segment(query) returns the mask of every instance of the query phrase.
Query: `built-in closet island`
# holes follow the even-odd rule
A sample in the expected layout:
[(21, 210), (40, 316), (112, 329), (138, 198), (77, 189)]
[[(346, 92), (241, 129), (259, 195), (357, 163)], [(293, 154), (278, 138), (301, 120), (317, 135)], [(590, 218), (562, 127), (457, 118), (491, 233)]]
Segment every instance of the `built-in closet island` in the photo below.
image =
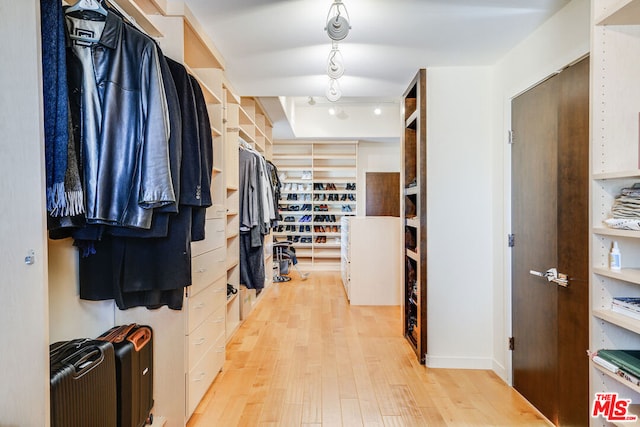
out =
[[(48, 266), (50, 304), (48, 328), (51, 342), (81, 337), (96, 337), (114, 325), (133, 323), (151, 325), (154, 333), (154, 425), (184, 425), (223, 366), (225, 359), (225, 345), (240, 325), (239, 211), (238, 164), (239, 137), (269, 160), (272, 150), (271, 122), (257, 99), (238, 95), (224, 75), (225, 61), (203, 30), (198, 20), (183, 1), (118, 0), (109, 3), (142, 31), (157, 41), (164, 55), (183, 65), (196, 80), (203, 92), (210, 121), (213, 146), (213, 166), (211, 180), (212, 206), (206, 209), (205, 240), (192, 243), (192, 284), (185, 288), (183, 310), (173, 310), (163, 307), (152, 310), (142, 307), (119, 311), (113, 301), (85, 301), (79, 299), (77, 250), (70, 239), (49, 241), (49, 261)], [(265, 265), (267, 285), (271, 278), (271, 235), (265, 238)], [(236, 292), (228, 293), (227, 284), (232, 285)]]

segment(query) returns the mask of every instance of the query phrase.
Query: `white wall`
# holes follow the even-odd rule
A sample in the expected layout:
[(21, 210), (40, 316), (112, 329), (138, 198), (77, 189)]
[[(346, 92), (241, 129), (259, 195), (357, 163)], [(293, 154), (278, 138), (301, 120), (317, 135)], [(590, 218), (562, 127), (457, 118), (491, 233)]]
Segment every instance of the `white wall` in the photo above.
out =
[[(368, 103), (350, 103), (346, 101), (342, 104), (318, 103), (314, 106), (302, 105), (295, 105), (295, 125), (294, 132), (297, 138), (331, 138), (354, 139), (397, 138), (402, 130), (399, 118), (400, 114), (400, 103), (383, 103), (378, 106), (383, 114), (376, 116), (373, 111), (373, 105)], [(331, 106), (337, 110), (335, 115), (330, 115), (328, 111)]]
[(428, 188), (427, 192), (428, 294), (428, 355), (426, 363), (431, 367), (445, 367), (490, 369), (492, 357), (492, 281), (491, 258), (492, 237), (491, 220), (492, 196), (491, 117), (492, 70), (488, 67), (448, 67), (427, 69), (427, 174)]
[[(434, 367), (480, 368), (492, 369), (507, 382), (511, 381), (511, 355), (506, 346), (511, 330), (510, 260), (506, 237), (510, 229), (510, 153), (507, 139), (510, 120), (510, 102), (513, 97), (589, 52), (589, 0), (574, 0), (543, 25), (492, 67), (428, 67), (428, 179), (429, 183), (428, 206), (439, 208), (429, 209), (428, 244), (429, 301), (428, 306), (429, 337), (427, 365)], [(365, 160), (371, 151), (382, 147), (362, 145), (358, 172), (363, 174)]]
[(496, 112), (492, 120), (493, 131), (492, 158), (495, 166), (492, 171), (492, 190), (495, 195), (492, 210), (493, 245), (492, 267), (494, 280), (493, 293), (493, 329), (494, 333), (493, 348), (493, 370), (511, 384), (511, 354), (507, 349), (507, 341), (511, 331), (511, 285), (510, 252), (507, 247), (507, 236), (510, 231), (510, 148), (507, 142), (508, 132), (510, 125), (510, 103), (512, 98), (588, 53), (590, 44), (590, 2), (586, 0), (573, 0), (496, 64), (494, 68), (495, 90), (493, 94), (492, 107)]
[[(2, 134), (0, 141), (0, 219), (0, 270), (2, 277), (0, 284), (0, 342), (0, 426), (49, 426), (49, 389), (47, 265), (46, 229), (43, 213), (45, 209), (44, 190), (43, 116), (40, 98), (42, 89), (41, 79), (39, 2), (34, 0), (0, 2), (0, 56), (5, 60), (0, 70), (0, 127)], [(35, 256), (34, 263), (28, 266), (24, 259), (31, 250)]]

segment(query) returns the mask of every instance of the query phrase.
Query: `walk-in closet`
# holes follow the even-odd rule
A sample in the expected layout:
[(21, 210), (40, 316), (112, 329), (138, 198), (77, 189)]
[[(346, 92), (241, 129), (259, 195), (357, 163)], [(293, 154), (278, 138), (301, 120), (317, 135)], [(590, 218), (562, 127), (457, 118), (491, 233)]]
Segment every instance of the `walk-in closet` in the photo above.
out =
[[(434, 0), (381, 1), (341, 0), (283, 2), (202, 0), (22, 0), (0, 4), (0, 121), (1, 273), (0, 426), (143, 425), (178, 427), (279, 425), (580, 425), (599, 426), (622, 425), (605, 403), (616, 396), (628, 417), (639, 416), (640, 384), (626, 369), (602, 358), (639, 349), (640, 328), (630, 299), (637, 298), (635, 200), (637, 196), (639, 113), (634, 76), (638, 46), (638, 0), (554, 0), (526, 5), (508, 0), (443, 2)], [(521, 101), (557, 79), (570, 82), (544, 100), (534, 125), (522, 126)], [(571, 139), (577, 151), (538, 158), (520, 156), (532, 142), (531, 129), (552, 148)], [(588, 337), (588, 349), (544, 345), (544, 333), (554, 321), (561, 336)], [(528, 236), (541, 217), (558, 226), (556, 236), (579, 235), (589, 244), (567, 249), (544, 230)], [(567, 325), (561, 303), (579, 292), (575, 318)], [(576, 160), (589, 157), (589, 175), (569, 167), (564, 155)], [(543, 363), (522, 353), (538, 343), (548, 349)], [(536, 254), (554, 256), (554, 262), (522, 266)], [(535, 295), (536, 317), (523, 308), (523, 295)], [(580, 189), (580, 203), (559, 189)], [(573, 402), (545, 397), (560, 396), (569, 386)], [(539, 193), (547, 185), (560, 190), (544, 198)], [(541, 381), (552, 371), (566, 382)], [(522, 192), (522, 175), (533, 188)], [(588, 217), (588, 227), (572, 221)]]

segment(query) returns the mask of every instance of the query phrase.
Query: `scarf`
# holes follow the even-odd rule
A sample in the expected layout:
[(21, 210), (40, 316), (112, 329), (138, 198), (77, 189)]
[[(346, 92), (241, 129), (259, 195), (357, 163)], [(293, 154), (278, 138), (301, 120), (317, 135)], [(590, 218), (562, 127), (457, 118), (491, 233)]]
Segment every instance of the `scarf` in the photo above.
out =
[(70, 134), (68, 94), (66, 67), (66, 54), (64, 20), (62, 2), (58, 0), (40, 0), (41, 18), (43, 97), (46, 181), (46, 197), (48, 214), (55, 217), (74, 216), (84, 212), (82, 190), (78, 173), (77, 155), (73, 141), (69, 142)]

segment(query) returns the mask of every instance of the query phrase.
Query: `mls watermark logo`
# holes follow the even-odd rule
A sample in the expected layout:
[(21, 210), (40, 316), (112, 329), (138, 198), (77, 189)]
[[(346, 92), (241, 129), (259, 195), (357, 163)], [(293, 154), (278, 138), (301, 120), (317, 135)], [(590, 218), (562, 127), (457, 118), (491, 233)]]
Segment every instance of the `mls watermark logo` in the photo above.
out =
[(617, 393), (596, 393), (592, 408), (591, 415), (593, 417), (603, 416), (608, 422), (632, 422), (637, 420), (637, 416), (632, 414), (628, 414), (628, 409), (632, 399), (619, 399)]

